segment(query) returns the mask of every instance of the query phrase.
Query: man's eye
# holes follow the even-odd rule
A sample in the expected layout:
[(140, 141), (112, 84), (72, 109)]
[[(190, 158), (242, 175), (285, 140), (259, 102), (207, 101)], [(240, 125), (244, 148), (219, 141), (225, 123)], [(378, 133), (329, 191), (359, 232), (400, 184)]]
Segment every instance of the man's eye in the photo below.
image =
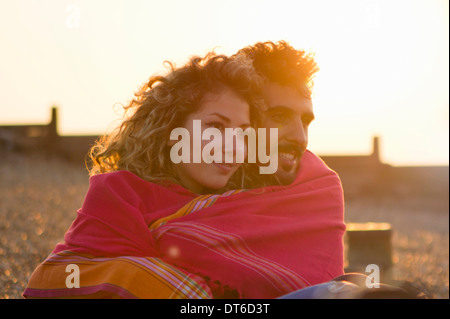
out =
[(272, 119), (279, 122), (284, 122), (287, 118), (287, 116), (283, 113), (276, 113), (272, 114)]

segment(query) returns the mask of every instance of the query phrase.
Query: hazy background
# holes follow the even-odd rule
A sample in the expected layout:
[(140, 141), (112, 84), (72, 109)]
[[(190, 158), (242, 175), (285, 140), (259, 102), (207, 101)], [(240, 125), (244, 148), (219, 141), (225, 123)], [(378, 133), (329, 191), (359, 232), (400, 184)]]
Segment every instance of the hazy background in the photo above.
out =
[[(120, 116), (120, 104), (127, 104), (139, 86), (155, 73), (164, 72), (163, 61), (170, 60), (181, 66), (191, 55), (202, 55), (215, 48), (218, 53), (232, 54), (241, 48), (259, 41), (284, 39), (296, 47), (315, 52), (321, 70), (316, 77), (313, 101), (317, 119), (311, 127), (309, 148), (320, 155), (351, 154), (371, 154), (373, 135), (380, 136), (381, 161), (396, 166), (446, 165), (446, 167), (393, 167), (376, 162), (369, 156), (342, 158), (337, 167), (345, 189), (345, 223), (383, 222), (392, 224), (392, 267), (389, 277), (397, 285), (406, 281), (430, 298), (449, 298), (449, 217), (448, 200), (449, 127), (449, 0), (339, 0), (216, 1), (86, 0), (0, 0), (0, 125), (17, 124), (47, 124), (50, 120), (51, 106), (58, 105), (58, 127), (60, 135), (96, 135), (105, 133)], [(0, 163), (0, 298), (21, 298), (31, 273), (63, 238), (84, 198), (89, 183), (86, 168), (57, 157), (28, 156), (24, 153), (6, 152)], [(88, 145), (83, 138), (65, 137), (53, 145), (55, 150), (66, 151), (79, 140), (82, 148)]]
[(317, 119), (311, 127), (309, 149), (320, 154), (363, 154), (371, 152), (371, 139), (373, 135), (381, 136), (381, 157), (384, 162), (394, 165), (449, 165), (449, 2), (445, 0), (333, 1), (260, 1), (217, 1), (213, 0), (175, 1), (112, 0), (107, 1), (65, 0), (0, 0), (0, 124), (47, 123), (50, 119), (50, 106), (59, 105), (59, 134), (104, 134), (121, 114), (119, 104), (126, 104), (140, 85), (152, 75), (164, 71), (163, 60), (169, 60), (182, 65), (191, 55), (204, 54), (215, 47), (218, 53), (232, 54), (241, 48), (259, 41), (284, 39), (294, 46), (315, 52), (321, 70), (315, 79), (314, 104)]

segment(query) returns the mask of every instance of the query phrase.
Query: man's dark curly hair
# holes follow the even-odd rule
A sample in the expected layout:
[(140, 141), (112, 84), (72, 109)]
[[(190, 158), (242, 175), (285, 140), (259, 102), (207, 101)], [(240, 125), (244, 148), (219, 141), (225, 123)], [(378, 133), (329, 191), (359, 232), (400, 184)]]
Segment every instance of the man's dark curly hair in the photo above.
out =
[(308, 53), (302, 50), (297, 50), (285, 41), (281, 41), (275, 42), (268, 41), (266, 42), (259, 42), (251, 46), (246, 47), (238, 51), (237, 55), (244, 54), (253, 60), (254, 67), (258, 73), (262, 74), (267, 81), (276, 83), (283, 86), (287, 86), (295, 88), (302, 94), (310, 98), (313, 85), (313, 77), (319, 69), (315, 61), (312, 53)]

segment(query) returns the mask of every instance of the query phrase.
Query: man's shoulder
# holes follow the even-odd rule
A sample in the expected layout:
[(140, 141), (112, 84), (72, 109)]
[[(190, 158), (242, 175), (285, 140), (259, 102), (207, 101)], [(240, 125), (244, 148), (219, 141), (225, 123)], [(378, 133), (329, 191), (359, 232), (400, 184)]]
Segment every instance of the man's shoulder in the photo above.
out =
[(311, 175), (320, 175), (324, 174), (331, 175), (337, 175), (337, 173), (328, 166), (319, 156), (308, 150), (306, 150), (302, 157), (298, 174)]
[(329, 167), (327, 165), (319, 156), (308, 150), (306, 150), (302, 157), (297, 177), (294, 183), (301, 184), (311, 181), (321, 181), (321, 184), (325, 184), (329, 186), (335, 186), (339, 188), (342, 188), (341, 180), (336, 172)]

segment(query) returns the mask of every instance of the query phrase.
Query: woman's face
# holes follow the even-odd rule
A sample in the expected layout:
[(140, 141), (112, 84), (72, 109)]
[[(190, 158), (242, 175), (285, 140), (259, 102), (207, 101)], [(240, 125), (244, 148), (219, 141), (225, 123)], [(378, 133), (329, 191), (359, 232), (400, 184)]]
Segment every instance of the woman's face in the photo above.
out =
[[(175, 164), (175, 168), (182, 185), (195, 193), (201, 193), (206, 189), (219, 189), (225, 186), (231, 177), (242, 163), (236, 163), (236, 143), (233, 141), (233, 163), (225, 163), (225, 128), (241, 128), (244, 130), (250, 126), (250, 109), (249, 104), (228, 89), (224, 89), (216, 93), (208, 93), (197, 111), (188, 115), (183, 125), (188, 131), (190, 135), (190, 162)], [(197, 154), (197, 158), (200, 158), (201, 163), (194, 163), (193, 145), (194, 131), (194, 120), (201, 120), (201, 132), (208, 128), (216, 128), (220, 130), (222, 138), (221, 143), (222, 155), (222, 163), (205, 163), (202, 154)], [(201, 150), (213, 140), (212, 136), (210, 140), (200, 140)], [(171, 141), (168, 145), (173, 145), (177, 141)], [(213, 138), (216, 143), (217, 137)], [(245, 157), (247, 156), (245, 147)]]

